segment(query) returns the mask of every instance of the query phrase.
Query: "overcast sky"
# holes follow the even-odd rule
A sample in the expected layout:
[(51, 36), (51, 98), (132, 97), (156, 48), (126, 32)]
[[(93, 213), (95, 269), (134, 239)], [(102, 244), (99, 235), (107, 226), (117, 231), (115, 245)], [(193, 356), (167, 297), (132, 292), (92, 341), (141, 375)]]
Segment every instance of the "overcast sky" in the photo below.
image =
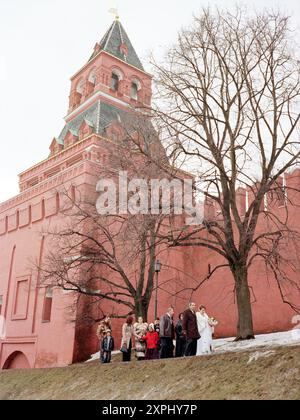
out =
[[(234, 7), (236, 0), (90, 0), (0, 0), (0, 181), (0, 202), (10, 198), (18, 193), (18, 174), (47, 157), (52, 139), (59, 134), (64, 124), (63, 119), (67, 112), (70, 83), (69, 79), (88, 59), (96, 42), (100, 40), (114, 18), (107, 12), (113, 5), (117, 5), (122, 22), (147, 71), (147, 58), (150, 52), (157, 54), (165, 47), (175, 41), (178, 30), (191, 22), (193, 14), (198, 12), (202, 6), (209, 4), (225, 7)], [(257, 9), (264, 7), (273, 8), (277, 6), (292, 15), (296, 25), (300, 23), (300, 0), (247, 0), (247, 6), (253, 5)]]

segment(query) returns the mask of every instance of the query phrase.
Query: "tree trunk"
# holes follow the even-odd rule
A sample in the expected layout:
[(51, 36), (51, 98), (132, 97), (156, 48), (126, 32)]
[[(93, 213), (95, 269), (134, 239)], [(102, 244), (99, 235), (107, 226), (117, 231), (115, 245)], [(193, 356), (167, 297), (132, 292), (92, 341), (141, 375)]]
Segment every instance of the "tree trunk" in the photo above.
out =
[(254, 339), (253, 320), (252, 314), (251, 299), (250, 291), (248, 283), (248, 274), (246, 266), (235, 266), (232, 270), (234, 276), (236, 288), (236, 293), (238, 313), (238, 317), (237, 334), (236, 341)]
[(147, 322), (148, 316), (149, 302), (147, 303), (141, 299), (135, 301), (135, 315), (137, 320), (139, 318), (137, 317), (142, 317), (144, 322)]

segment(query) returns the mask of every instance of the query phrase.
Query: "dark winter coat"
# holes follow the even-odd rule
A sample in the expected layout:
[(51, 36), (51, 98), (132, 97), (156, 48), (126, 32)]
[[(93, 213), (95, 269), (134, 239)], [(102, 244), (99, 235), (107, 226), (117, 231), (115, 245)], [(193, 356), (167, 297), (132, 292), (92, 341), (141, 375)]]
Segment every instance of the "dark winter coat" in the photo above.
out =
[(112, 352), (114, 349), (114, 341), (113, 337), (110, 337), (110, 341), (108, 337), (105, 337), (102, 342), (102, 350), (105, 352)]
[(160, 337), (163, 338), (169, 338), (174, 339), (175, 335), (173, 320), (168, 314), (165, 314), (160, 320)]
[(176, 339), (180, 339), (180, 338), (184, 337), (183, 330), (182, 322), (183, 321), (179, 320), (176, 325), (175, 330), (176, 335)]
[(199, 339), (200, 335), (198, 330), (197, 319), (196, 313), (193, 312), (189, 309), (184, 312), (183, 321), (183, 331), (187, 338), (187, 340), (195, 339)]

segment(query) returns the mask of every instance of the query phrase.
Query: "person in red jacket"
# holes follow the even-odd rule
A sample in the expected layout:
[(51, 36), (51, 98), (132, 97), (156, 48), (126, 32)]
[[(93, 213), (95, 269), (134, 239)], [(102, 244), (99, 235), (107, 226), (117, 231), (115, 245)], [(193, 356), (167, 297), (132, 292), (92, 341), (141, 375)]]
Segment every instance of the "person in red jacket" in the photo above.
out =
[(142, 337), (142, 340), (146, 342), (146, 351), (145, 360), (151, 360), (158, 359), (158, 350), (159, 336), (157, 332), (155, 330), (154, 324), (149, 324), (149, 329), (146, 335)]

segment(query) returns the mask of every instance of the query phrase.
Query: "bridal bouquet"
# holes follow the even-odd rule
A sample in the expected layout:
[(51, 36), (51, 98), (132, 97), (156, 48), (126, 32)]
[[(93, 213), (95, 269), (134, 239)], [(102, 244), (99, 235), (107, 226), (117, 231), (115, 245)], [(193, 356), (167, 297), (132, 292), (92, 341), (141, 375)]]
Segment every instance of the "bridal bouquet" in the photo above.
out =
[(210, 319), (209, 317), (209, 322), (211, 326), (215, 326), (218, 325), (218, 321), (213, 317), (211, 317)]

